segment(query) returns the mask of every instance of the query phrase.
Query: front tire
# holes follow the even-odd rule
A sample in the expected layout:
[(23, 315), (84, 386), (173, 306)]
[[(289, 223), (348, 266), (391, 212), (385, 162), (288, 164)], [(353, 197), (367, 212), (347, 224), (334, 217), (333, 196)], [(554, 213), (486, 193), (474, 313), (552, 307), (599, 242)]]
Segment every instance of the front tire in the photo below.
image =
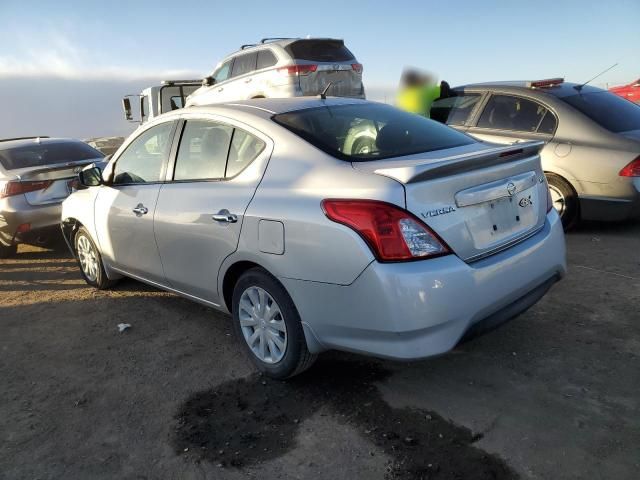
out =
[(17, 245), (13, 244), (8, 246), (0, 245), (0, 259), (3, 259), (11, 257), (16, 255), (17, 251)]
[(74, 242), (76, 256), (81, 273), (87, 284), (99, 289), (108, 289), (117, 283), (117, 280), (110, 280), (107, 276), (103, 265), (101, 256), (91, 237), (88, 232), (84, 227), (80, 227), (75, 237)]
[(546, 176), (553, 204), (561, 219), (565, 231), (570, 230), (579, 221), (579, 203), (577, 195), (575, 191), (569, 183), (561, 177), (551, 173), (547, 173)]
[(239, 341), (252, 362), (262, 372), (273, 379), (284, 379), (297, 375), (311, 366), (316, 357), (309, 352), (307, 346), (299, 314), (292, 300), (284, 288), (276, 279), (260, 268), (254, 268), (244, 273), (234, 287), (232, 305), (234, 330)]

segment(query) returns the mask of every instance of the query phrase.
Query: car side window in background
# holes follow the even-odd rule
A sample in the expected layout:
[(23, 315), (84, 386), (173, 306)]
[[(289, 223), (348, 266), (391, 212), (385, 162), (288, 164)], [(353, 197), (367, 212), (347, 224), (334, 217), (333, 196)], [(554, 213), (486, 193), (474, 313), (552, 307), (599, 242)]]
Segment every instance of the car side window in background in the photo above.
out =
[(430, 113), (430, 118), (450, 125), (464, 125), (476, 105), (481, 98), (481, 94), (465, 94), (457, 96), (440, 99), (433, 103)]
[(117, 159), (114, 169), (114, 184), (144, 183), (161, 181), (163, 168), (168, 159), (175, 122), (171, 121), (151, 127), (134, 140)]
[(230, 76), (233, 60), (231, 60), (226, 62), (212, 75), (216, 82), (217, 83), (223, 82), (223, 81), (227, 80)]
[(256, 69), (259, 70), (265, 68), (271, 67), (277, 63), (277, 59), (273, 53), (269, 50), (260, 50), (257, 55), (257, 64)]
[(553, 134), (556, 130), (557, 122), (555, 115), (549, 111), (547, 111), (539, 125), (537, 131), (539, 133), (549, 134)]
[(265, 146), (265, 142), (250, 134), (240, 129), (235, 129), (229, 155), (225, 177), (229, 178), (238, 174), (264, 150)]
[(537, 128), (546, 112), (546, 108), (535, 102), (520, 97), (501, 95), (492, 95), (484, 109), (477, 124), (477, 127), (504, 130), (509, 130), (525, 132), (536, 132)]
[(232, 77), (235, 77), (249, 73), (256, 69), (257, 57), (257, 53), (255, 52), (241, 55), (235, 58), (232, 69)]
[(209, 121), (189, 120), (184, 127), (178, 151), (173, 180), (194, 180), (219, 179), (224, 177), (233, 131), (232, 127)]

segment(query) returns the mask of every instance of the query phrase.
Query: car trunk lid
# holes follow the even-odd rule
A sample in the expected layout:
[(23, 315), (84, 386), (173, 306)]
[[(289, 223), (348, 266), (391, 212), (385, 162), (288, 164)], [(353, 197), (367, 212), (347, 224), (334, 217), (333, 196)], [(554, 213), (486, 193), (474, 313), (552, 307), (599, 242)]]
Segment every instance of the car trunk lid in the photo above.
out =
[(547, 208), (546, 182), (540, 164), (539, 150), (543, 146), (543, 142), (530, 142), (512, 146), (498, 147), (494, 145), (478, 144), (381, 161), (353, 162), (354, 168), (392, 178), (404, 185), (406, 196), (406, 208), (426, 223), (446, 242), (459, 257), (468, 262), (474, 261), (497, 252), (523, 240), (537, 231), (544, 225)]
[(59, 164), (33, 169), (16, 170), (11, 172), (22, 183), (27, 183), (34, 184), (41, 188), (24, 193), (26, 199), (29, 204), (35, 206), (61, 202), (71, 193), (72, 187), (71, 183), (75, 181), (80, 170), (89, 164), (102, 161), (102, 159), (93, 159), (63, 164)]
[(351, 62), (338, 62), (336, 63), (317, 63), (316, 71), (308, 74), (299, 76), (299, 85), (303, 95), (308, 96), (318, 95), (331, 83), (327, 94), (333, 96), (343, 96), (347, 97), (358, 96), (362, 94), (362, 79), (361, 74), (357, 73), (354, 69)]

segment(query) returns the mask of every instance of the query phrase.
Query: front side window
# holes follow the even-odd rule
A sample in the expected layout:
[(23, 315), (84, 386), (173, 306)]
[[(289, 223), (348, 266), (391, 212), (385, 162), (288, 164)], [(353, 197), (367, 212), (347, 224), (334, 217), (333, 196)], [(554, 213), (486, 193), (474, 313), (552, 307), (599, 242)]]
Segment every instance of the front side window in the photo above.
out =
[(216, 83), (220, 83), (227, 80), (230, 76), (233, 59), (226, 62), (212, 75), (216, 82)]
[(220, 179), (224, 177), (233, 131), (232, 127), (209, 121), (199, 120), (188, 120), (183, 131), (178, 152), (173, 180), (191, 180)]
[(128, 146), (116, 161), (114, 169), (114, 184), (147, 183), (161, 181), (164, 166), (168, 160), (175, 122), (171, 121), (154, 126), (145, 131)]
[(256, 69), (257, 57), (257, 53), (257, 52), (240, 55), (235, 58), (232, 69), (232, 77), (235, 77), (249, 73)]
[(547, 111), (547, 109), (538, 103), (519, 97), (503, 95), (492, 95), (478, 121), (477, 126), (481, 128), (485, 128), (526, 132), (536, 132), (537, 128)]
[(366, 103), (318, 107), (274, 115), (273, 120), (312, 144), (333, 156), (350, 161), (366, 161), (391, 158), (431, 151), (457, 147), (476, 143), (471, 137), (438, 122), (382, 104)]
[(476, 105), (481, 98), (481, 94), (463, 94), (458, 96), (443, 98), (438, 100), (433, 103), (429, 116), (433, 119), (449, 125), (464, 125)]

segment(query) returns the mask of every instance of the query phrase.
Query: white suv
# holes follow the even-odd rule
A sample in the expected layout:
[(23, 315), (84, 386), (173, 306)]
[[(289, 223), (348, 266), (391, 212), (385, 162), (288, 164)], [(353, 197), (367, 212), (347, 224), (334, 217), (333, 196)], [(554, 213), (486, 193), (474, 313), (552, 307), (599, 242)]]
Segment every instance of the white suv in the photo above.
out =
[(243, 45), (239, 51), (232, 54), (218, 64), (213, 74), (203, 79), (203, 86), (188, 97), (186, 106), (203, 105), (214, 103), (255, 98), (279, 98), (317, 95), (324, 91), (331, 96), (365, 98), (362, 76), (363, 67), (346, 47), (343, 40), (333, 39), (265, 38), (258, 44)]

